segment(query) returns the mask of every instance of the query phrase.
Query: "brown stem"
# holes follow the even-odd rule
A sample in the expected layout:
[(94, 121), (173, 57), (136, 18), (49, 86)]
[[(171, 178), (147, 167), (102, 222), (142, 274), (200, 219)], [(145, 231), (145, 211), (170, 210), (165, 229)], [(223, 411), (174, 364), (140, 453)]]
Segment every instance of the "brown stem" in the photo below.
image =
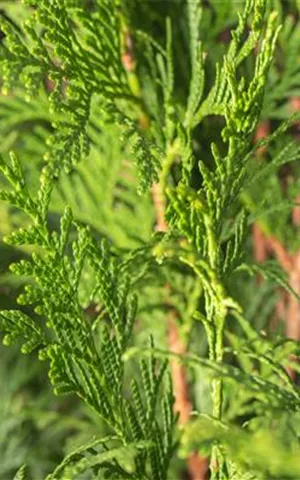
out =
[(162, 232), (166, 232), (167, 228), (167, 224), (165, 218), (166, 203), (164, 194), (160, 185), (159, 183), (153, 185), (152, 190), (152, 196), (155, 209), (156, 217), (156, 225), (155, 229), (158, 231)]
[[(286, 319), (286, 329), (287, 337), (296, 340), (300, 340), (300, 303), (298, 298), (293, 295), (289, 295), (288, 298), (287, 314)], [(291, 257), (291, 267), (289, 271), (289, 284), (298, 295), (300, 294), (300, 252), (298, 252)], [(296, 228), (300, 226), (300, 206), (294, 206), (292, 213), (292, 221)], [(292, 112), (300, 111), (300, 97), (292, 97), (290, 100), (290, 104)], [(288, 370), (291, 378), (295, 379), (295, 373), (290, 367)], [(300, 195), (297, 195), (296, 202), (300, 202)], [(290, 357), (293, 361), (297, 360), (294, 356)], [(294, 136), (299, 139), (299, 134)], [(299, 123), (298, 125), (298, 131), (299, 129)]]
[[(192, 407), (189, 398), (189, 390), (185, 368), (173, 359), (171, 362), (171, 371), (175, 397), (175, 411), (179, 413), (179, 422), (184, 425), (189, 421)], [(133, 43), (129, 28), (127, 26), (123, 31), (123, 42), (122, 63), (128, 75), (128, 80), (132, 90), (135, 95), (140, 96), (140, 87), (138, 79), (135, 73), (136, 66), (136, 62)], [(165, 219), (166, 203), (164, 193), (159, 183), (152, 186), (152, 194), (156, 215), (156, 230), (162, 232), (166, 232), (167, 228), (167, 223)], [(169, 348), (171, 352), (183, 354), (186, 352), (186, 347), (181, 338), (176, 323), (177, 312), (173, 309), (168, 316), (168, 338)], [(188, 470), (191, 480), (205, 480), (208, 469), (208, 463), (207, 459), (200, 457), (198, 453), (192, 453), (188, 458)], [(150, 120), (144, 111), (139, 111), (139, 125), (142, 130), (146, 130), (149, 126)], [(166, 301), (168, 304), (169, 290), (169, 286), (166, 285)]]
[[(171, 372), (174, 390), (175, 402), (174, 409), (179, 415), (179, 423), (183, 425), (189, 422), (192, 409), (192, 405), (189, 396), (189, 389), (187, 375), (184, 366), (174, 359), (171, 359)], [(168, 315), (168, 342), (170, 352), (184, 355), (186, 352), (186, 346), (182, 339), (176, 321), (177, 313), (173, 308)], [(167, 223), (165, 219), (165, 214), (166, 206), (165, 197), (160, 184), (155, 184), (152, 188), (152, 193), (153, 201), (156, 213), (156, 231), (166, 232), (167, 228)], [(188, 470), (191, 480), (205, 480), (208, 470), (208, 460), (200, 456), (197, 452), (192, 452), (188, 458)], [(165, 285), (167, 301), (169, 296), (169, 285)]]
[(290, 101), (291, 109), (294, 112), (300, 111), (300, 97), (292, 97)]
[[(256, 136), (256, 141), (262, 140), (270, 134), (271, 128), (270, 122), (269, 120), (265, 120), (261, 122), (260, 123), (257, 128), (255, 138)], [(258, 149), (256, 153), (258, 157), (259, 157), (263, 156), (266, 151), (266, 146), (263, 146)]]
[(256, 262), (261, 263), (265, 261), (268, 255), (268, 250), (265, 236), (263, 232), (258, 223), (254, 223), (253, 227), (252, 228), (253, 246), (254, 252), (254, 257)]
[[(286, 331), (287, 337), (297, 341), (300, 339), (300, 306), (299, 299), (293, 295), (291, 293), (288, 297), (288, 301), (286, 321)], [(289, 274), (289, 284), (298, 295), (300, 295), (300, 253), (298, 253), (293, 256), (293, 267)], [(288, 367), (288, 372), (292, 380), (294, 380), (296, 375), (294, 370), (290, 367)], [(291, 358), (292, 361), (296, 361), (298, 359), (292, 355)]]
[[(282, 267), (289, 274), (289, 283), (296, 293), (300, 294), (300, 253), (291, 256), (285, 247), (279, 240), (272, 236), (266, 236), (262, 231), (259, 225), (255, 224), (253, 227), (253, 236), (254, 256), (257, 262), (261, 262), (265, 261), (269, 254), (273, 253)], [(300, 340), (300, 307), (299, 300), (293, 295), (282, 292), (276, 306), (275, 323), (280, 318), (284, 318), (286, 325), (286, 336), (295, 340)], [(270, 122), (267, 120), (259, 125), (256, 135), (256, 141), (260, 140), (270, 133)], [(293, 225), (300, 225), (300, 207), (296, 206), (293, 210), (292, 215)], [(292, 98), (290, 101), (291, 109), (295, 111), (300, 109), (300, 98)], [(295, 379), (295, 372), (289, 367), (288, 372), (291, 378)], [(257, 153), (259, 157), (265, 153), (265, 149), (259, 149)], [(300, 200), (300, 197), (296, 200)]]
[[(300, 254), (299, 252), (291, 256), (280, 242), (280, 241), (272, 237), (268, 237), (268, 243), (270, 250), (274, 253), (283, 269), (289, 274), (289, 284), (298, 295), (300, 295)], [(286, 325), (286, 333), (287, 337), (296, 340), (300, 340), (300, 306), (299, 299), (295, 295), (289, 294), (288, 295), (284, 294), (278, 302), (278, 308), (284, 316)], [(287, 370), (292, 380), (295, 379), (295, 373), (289, 366)], [(293, 357), (290, 357), (293, 361), (297, 360)]]
[(299, 204), (294, 207), (292, 213), (292, 218), (293, 224), (297, 227), (299, 227), (300, 225), (300, 196), (299, 194), (296, 198), (296, 203)]
[[(300, 340), (300, 309), (299, 300), (294, 295), (290, 295), (289, 302), (287, 318), (287, 337), (296, 340)], [(299, 296), (300, 292), (300, 253), (293, 256), (293, 267), (291, 271), (290, 270), (289, 281), (290, 285), (293, 289)]]
[(278, 261), (283, 269), (288, 273), (290, 273), (293, 269), (293, 258), (288, 252), (285, 247), (277, 238), (270, 236), (268, 237), (267, 238), (267, 244), (269, 248), (269, 251), (274, 253)]
[[(185, 368), (177, 361), (171, 360), (171, 367), (175, 398), (175, 402), (174, 407), (175, 411), (179, 413), (179, 423), (184, 425), (184, 424), (188, 423), (192, 409), (192, 405), (189, 399), (188, 385)], [(177, 354), (184, 355), (186, 352), (186, 348), (185, 344), (180, 337), (175, 318), (175, 312), (173, 311), (169, 314), (168, 323), (169, 330), (168, 335), (168, 340), (170, 351)]]

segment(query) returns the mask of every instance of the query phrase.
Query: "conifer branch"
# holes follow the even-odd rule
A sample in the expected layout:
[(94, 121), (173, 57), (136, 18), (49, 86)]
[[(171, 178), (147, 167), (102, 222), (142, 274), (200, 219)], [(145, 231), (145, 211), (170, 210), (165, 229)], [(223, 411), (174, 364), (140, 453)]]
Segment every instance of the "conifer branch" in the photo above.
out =
[[(192, 409), (189, 397), (189, 388), (185, 368), (174, 361), (171, 361), (171, 371), (175, 396), (174, 411), (179, 414), (179, 423), (184, 424), (189, 422)], [(166, 233), (168, 226), (165, 218), (166, 204), (165, 193), (161, 183), (155, 183), (152, 187), (152, 195), (156, 216), (156, 231)], [(129, 75), (129, 79), (133, 85), (136, 92), (140, 95), (140, 89), (138, 77), (135, 73), (136, 66), (136, 62), (133, 51), (133, 42), (128, 27), (125, 32), (125, 51), (123, 58), (124, 65)], [(187, 350), (180, 336), (175, 319), (177, 315), (175, 310), (171, 310), (168, 315), (168, 343), (171, 352), (182, 354)], [(188, 470), (193, 480), (204, 480), (207, 472), (207, 460), (194, 453), (188, 457)], [(139, 112), (139, 121), (142, 128), (145, 129), (149, 127), (150, 121), (144, 111)], [(165, 285), (166, 298), (165, 300), (168, 304), (169, 285)]]
[[(295, 1), (281, 9), (281, 1), (246, 0), (233, 6), (232, 0), (217, 2), (149, 2), (110, 0), (25, 0), (24, 4), (5, 2), (0, 51), (1, 98), (0, 129), (1, 211), (11, 218), (4, 240), (15, 258), (8, 279), (22, 285), (15, 308), (0, 310), (0, 327), (5, 345), (17, 343), (25, 354), (31, 353), (48, 362), (49, 378), (55, 393), (78, 397), (80, 414), (83, 403), (94, 412), (87, 420), (97, 434), (70, 448), (59, 464), (44, 472), (47, 480), (89, 478), (146, 480), (178, 477), (184, 461), (191, 478), (205, 480), (210, 456), (210, 479), (299, 478), (298, 439), (296, 427), (300, 405), (298, 386), (291, 378), (300, 372), (298, 342), (268, 328), (282, 290), (287, 311), (288, 336), (298, 338), (299, 294), (298, 201), (298, 161), (300, 153), (293, 125), (300, 115), (289, 116), (298, 96), (300, 43)], [(30, 480), (31, 465), (19, 469), (15, 478)], [(254, 222), (255, 264), (251, 259), (250, 225)], [(272, 133), (274, 120), (281, 123)]]

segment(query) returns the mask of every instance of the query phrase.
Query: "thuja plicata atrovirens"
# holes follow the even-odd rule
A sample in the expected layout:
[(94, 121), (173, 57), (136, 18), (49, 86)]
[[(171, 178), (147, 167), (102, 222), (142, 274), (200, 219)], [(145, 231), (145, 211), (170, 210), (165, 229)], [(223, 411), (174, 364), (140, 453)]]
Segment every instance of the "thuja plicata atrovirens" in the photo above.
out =
[[(297, 281), (291, 286), (277, 258), (252, 259), (251, 228), (260, 230), (269, 246), (286, 243), (286, 248), (297, 252), (297, 225), (290, 220), (297, 199), (299, 145), (292, 129), (300, 114), (289, 115), (288, 104), (299, 88), (299, 3), (257, 0), (213, 2), (195, 0), (164, 2), (125, 0), (27, 0), (22, 3), (5, 2), (1, 23), (1, 101), (1, 197), (14, 219), (4, 241), (20, 252), (20, 258), (9, 267), (24, 287), (15, 309), (2, 311), (0, 323), (5, 345), (19, 343), (22, 353), (35, 353), (48, 363), (49, 376), (55, 395), (75, 395), (90, 411), (94, 434), (66, 451), (60, 464), (44, 474), (47, 480), (90, 478), (152, 480), (183, 478), (186, 473), (192, 480), (300, 478), (298, 427), (300, 399), (297, 385), (299, 338), (287, 338), (279, 327), (283, 323), (276, 313), (279, 293), (298, 305)], [(15, 479), (32, 479), (30, 465), (20, 465)], [(290, 169), (289, 187), (282, 188), (282, 165)], [(258, 130), (266, 120), (269, 128), (259, 139)], [(273, 318), (278, 327), (267, 329)]]

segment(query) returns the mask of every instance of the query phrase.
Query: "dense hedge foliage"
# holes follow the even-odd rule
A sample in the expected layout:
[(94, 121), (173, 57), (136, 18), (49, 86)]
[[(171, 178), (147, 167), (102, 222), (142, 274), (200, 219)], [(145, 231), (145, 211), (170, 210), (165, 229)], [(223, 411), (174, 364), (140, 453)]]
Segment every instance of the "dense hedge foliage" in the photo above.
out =
[(32, 0), (0, 2), (0, 114), (1, 226), (0, 325), (4, 345), (14, 347), (1, 350), (0, 480), (117, 479), (156, 480), (175, 479), (277, 479), (300, 479), (300, 394), (298, 389), (300, 324), (299, 166), (300, 54), (299, 1), (272, 0)]

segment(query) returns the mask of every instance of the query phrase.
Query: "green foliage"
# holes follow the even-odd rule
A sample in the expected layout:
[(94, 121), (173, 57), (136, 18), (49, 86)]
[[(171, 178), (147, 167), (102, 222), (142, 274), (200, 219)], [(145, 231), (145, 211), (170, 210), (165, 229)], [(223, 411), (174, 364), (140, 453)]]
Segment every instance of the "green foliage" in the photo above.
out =
[[(172, 433), (174, 422), (172, 409), (173, 399), (171, 389), (159, 405), (163, 416), (163, 427), (155, 419), (160, 389), (166, 365), (157, 371), (155, 359), (148, 364), (141, 362), (142, 386), (132, 385), (133, 402), (122, 395), (122, 384), (124, 380), (124, 371), (122, 356), (128, 345), (136, 312), (136, 300), (128, 295), (128, 279), (120, 273), (120, 267), (109, 251), (107, 243), (103, 241), (99, 246), (92, 238), (87, 228), (74, 223), (71, 210), (67, 207), (60, 221), (60, 232), (51, 232), (47, 225), (47, 207), (50, 197), (43, 183), (37, 197), (45, 202), (39, 203), (30, 197), (18, 159), (13, 155), (11, 167), (2, 163), (2, 170), (16, 189), (14, 193), (2, 193), (5, 198), (9, 197), (15, 204), (31, 217), (34, 223), (27, 229), (21, 229), (10, 236), (7, 241), (13, 244), (32, 243), (42, 249), (43, 254), (33, 253), (30, 260), (22, 260), (10, 267), (16, 275), (32, 277), (36, 283), (27, 286), (18, 300), (23, 305), (34, 304), (36, 314), (46, 316), (46, 324), (40, 326), (21, 311), (2, 311), (2, 329), (6, 334), (4, 340), (7, 345), (21, 338), (25, 341), (21, 351), (26, 354), (39, 347), (41, 359), (50, 361), (49, 375), (56, 394), (74, 393), (86, 402), (117, 434), (117, 439), (127, 446), (131, 441), (147, 440), (151, 443), (143, 443), (143, 453), (136, 455), (135, 466), (131, 472), (120, 466), (114, 456), (100, 456), (96, 462), (81, 462), (78, 473), (104, 463), (109, 476), (119, 471), (131, 478), (143, 478), (146, 474), (146, 465), (149, 458), (152, 472), (159, 472), (159, 478), (165, 478), (170, 452), (173, 448)], [(90, 267), (93, 277), (92, 291), (88, 293), (91, 302), (100, 294), (103, 310), (110, 319), (112, 325), (103, 325), (100, 344), (96, 344), (92, 325), (85, 316), (78, 293), (84, 270)], [(72, 225), (76, 232), (75, 239), (68, 241)], [(71, 256), (65, 253), (69, 247)]]
[[(84, 1), (68, 0), (26, 0), (23, 5), (5, 1), (1, 18), (1, 56), (0, 141), (1, 198), (8, 206), (12, 221), (3, 228), (4, 242), (19, 253), (9, 269), (24, 289), (17, 296), (18, 308), (1, 307), (0, 322), (4, 345), (18, 344), (23, 354), (36, 354), (49, 364), (49, 379), (56, 395), (73, 395), (92, 412), (93, 433), (66, 447), (64, 459), (55, 467), (49, 465), (46, 480), (86, 478), (156, 480), (180, 477), (180, 462), (197, 449), (211, 457), (211, 479), (299, 478), (298, 423), (300, 400), (298, 389), (287, 373), (288, 367), (300, 371), (294, 359), (299, 353), (299, 345), (276, 332), (267, 336), (262, 330), (276, 305), (276, 284), (298, 298), (276, 261), (254, 264), (249, 251), (249, 225), (258, 218), (267, 233), (276, 229), (278, 239), (287, 236), (294, 249), (298, 247), (289, 216), (297, 197), (297, 166), (293, 172), (294, 189), (282, 192), (278, 172), (284, 164), (293, 165), (299, 157), (299, 146), (288, 130), (300, 115), (289, 119), (287, 101), (298, 92), (298, 25), (294, 3), (285, 19), (280, 1), (246, 0), (233, 9), (233, 1), (206, 3), (194, 0), (168, 2), (105, 0)], [(183, 363), (193, 381), (198, 370), (203, 392), (210, 385), (210, 398), (189, 423), (179, 430), (169, 360)], [(178, 318), (177, 327), (189, 351), (184, 355), (172, 352), (167, 340), (168, 318)], [(255, 132), (262, 118), (286, 119), (266, 139), (254, 145)], [(21, 466), (14, 479), (34, 478), (33, 465)], [(264, 163), (256, 157), (260, 147), (269, 147)], [(263, 288), (257, 289), (253, 275), (264, 277)], [(224, 32), (231, 37), (224, 44), (218, 40)], [(275, 60), (285, 50), (284, 66)], [(148, 18), (153, 20), (154, 33), (149, 27)], [(278, 223), (278, 211), (285, 212)]]

